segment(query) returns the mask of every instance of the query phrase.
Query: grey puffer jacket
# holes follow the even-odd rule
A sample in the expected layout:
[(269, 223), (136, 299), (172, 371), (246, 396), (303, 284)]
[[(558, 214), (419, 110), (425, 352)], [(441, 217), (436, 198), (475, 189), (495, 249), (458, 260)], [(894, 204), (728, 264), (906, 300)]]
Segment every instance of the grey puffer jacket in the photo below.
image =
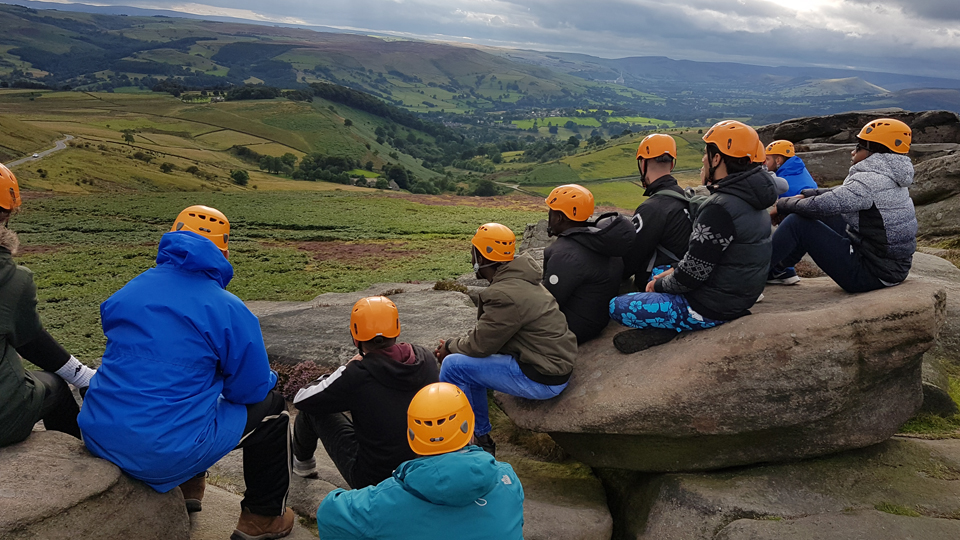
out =
[(780, 199), (777, 204), (778, 215), (793, 213), (817, 219), (841, 214), (847, 225), (847, 233), (851, 240), (855, 252), (863, 258), (864, 264), (873, 275), (887, 284), (897, 284), (907, 277), (912, 264), (912, 256), (916, 249), (917, 221), (913, 203), (907, 188), (913, 183), (914, 171), (910, 158), (904, 155), (875, 153), (851, 167), (848, 175), (841, 186), (829, 189), (803, 190), (804, 199)]

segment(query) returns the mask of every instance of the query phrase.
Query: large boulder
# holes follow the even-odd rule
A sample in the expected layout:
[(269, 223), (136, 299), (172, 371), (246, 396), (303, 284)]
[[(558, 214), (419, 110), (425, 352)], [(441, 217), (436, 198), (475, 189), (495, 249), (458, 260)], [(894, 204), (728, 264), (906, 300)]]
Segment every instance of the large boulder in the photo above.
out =
[(270, 362), (292, 365), (309, 360), (325, 368), (335, 368), (346, 363), (357, 351), (349, 331), (350, 312), (355, 302), (361, 298), (376, 295), (388, 295), (398, 306), (401, 324), (401, 340), (434, 349), (439, 340), (466, 333), (476, 325), (476, 307), (465, 293), (453, 291), (435, 291), (432, 282), (428, 284), (377, 284), (363, 291), (351, 293), (325, 293), (308, 302), (251, 302), (247, 304), (259, 318)]
[(921, 206), (941, 201), (954, 196), (960, 193), (960, 154), (953, 154), (929, 160), (915, 166), (915, 173), (914, 182), (910, 187), (910, 194), (915, 204)]
[(765, 300), (753, 307), (753, 314), (709, 330), (684, 334), (666, 344), (632, 355), (622, 355), (612, 347), (612, 335), (624, 329), (613, 324), (598, 338), (581, 346), (569, 387), (555, 399), (536, 402), (497, 393), (505, 413), (522, 428), (549, 433), (566, 451), (587, 465), (644, 471), (691, 471), (811, 457), (875, 444), (889, 438), (921, 406), (921, 357), (933, 344), (946, 309), (940, 283), (914, 277), (896, 287), (859, 295), (846, 294), (828, 278), (805, 279), (798, 287), (767, 287)]
[(650, 475), (613, 469), (598, 470), (607, 490), (616, 525), (616, 539), (657, 540), (759, 540), (763, 539), (900, 540), (904, 539), (943, 540), (960, 538), (960, 523), (957, 519), (960, 508), (960, 440), (926, 441), (896, 438), (882, 444), (829, 457), (789, 464), (759, 466), (711, 473)]
[(825, 116), (803, 117), (761, 127), (757, 130), (763, 143), (768, 144), (774, 140), (784, 139), (794, 142), (810, 142), (840, 144), (856, 142), (856, 136), (864, 125), (870, 121), (882, 117), (898, 119), (912, 127), (914, 143), (960, 143), (960, 117), (953, 111), (936, 111), (910, 112), (897, 109), (879, 109), (875, 110), (851, 112)]
[(525, 229), (518, 248), (518, 252), (522, 253), (528, 250), (539, 248), (539, 250), (550, 246), (557, 239), (548, 235), (548, 224), (546, 219), (542, 219), (536, 223), (528, 224)]
[(126, 476), (112, 463), (93, 457), (79, 440), (58, 432), (42, 431), (33, 433), (23, 442), (0, 449), (0, 540), (42, 539), (47, 540), (125, 540), (133, 538), (148, 540), (187, 540), (189, 536), (189, 520), (179, 489), (162, 494)]
[(960, 235), (960, 200), (957, 195), (960, 194), (960, 152), (933, 159), (915, 166), (915, 180), (909, 191), (914, 201), (919, 225), (919, 236), (926, 238), (945, 237)]

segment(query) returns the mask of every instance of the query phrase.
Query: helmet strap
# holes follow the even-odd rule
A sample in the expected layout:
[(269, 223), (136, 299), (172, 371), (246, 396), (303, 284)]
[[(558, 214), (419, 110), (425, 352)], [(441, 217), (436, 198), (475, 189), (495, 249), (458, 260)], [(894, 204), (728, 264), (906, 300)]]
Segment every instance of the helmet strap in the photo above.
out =
[(640, 181), (642, 185), (647, 186), (646, 181), (646, 173), (642, 165), (645, 160), (644, 158), (639, 158), (637, 161), (638, 169), (640, 173)]

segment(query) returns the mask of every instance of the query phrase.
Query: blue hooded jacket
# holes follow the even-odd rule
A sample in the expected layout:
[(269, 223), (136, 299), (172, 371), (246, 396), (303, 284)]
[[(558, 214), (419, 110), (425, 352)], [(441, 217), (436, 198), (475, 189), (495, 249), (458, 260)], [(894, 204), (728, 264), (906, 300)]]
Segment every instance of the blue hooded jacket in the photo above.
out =
[(780, 198), (791, 197), (800, 194), (803, 189), (817, 189), (818, 187), (816, 183), (806, 168), (802, 160), (798, 156), (793, 156), (786, 160), (776, 171), (776, 176), (785, 179), (789, 185), (789, 189), (785, 192), (779, 195)]
[(128, 474), (143, 481), (159, 492), (166, 492), (213, 465), (239, 444), (246, 421), (246, 405), (261, 402), (275, 385), (277, 376), (270, 370), (258, 320), (235, 295), (224, 290), (233, 275), (233, 268), (213, 242), (190, 231), (165, 233), (160, 243), (156, 266), (133, 279), (101, 305), (101, 321), (107, 344), (101, 365), (91, 383), (78, 419), (86, 446), (95, 455), (115, 463)]
[(318, 508), (317, 515), (319, 536), (323, 540), (359, 539), (398, 540), (450, 537), (460, 540), (522, 540), (524, 493), (519, 480), (509, 464), (495, 461), (491, 455), (476, 446), (468, 446), (459, 451), (435, 456), (421, 457), (401, 464), (391, 477), (375, 486), (349, 491), (338, 489), (327, 495)]

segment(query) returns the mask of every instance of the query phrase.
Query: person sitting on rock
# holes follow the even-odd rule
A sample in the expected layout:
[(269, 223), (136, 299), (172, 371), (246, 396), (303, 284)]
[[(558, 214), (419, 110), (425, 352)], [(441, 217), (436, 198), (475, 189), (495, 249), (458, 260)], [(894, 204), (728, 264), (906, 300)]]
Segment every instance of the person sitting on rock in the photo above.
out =
[(441, 341), (435, 353), (441, 362), (440, 381), (454, 384), (466, 393), (476, 416), (475, 434), (479, 445), (495, 455), (495, 444), (489, 434), (492, 428), (488, 413), (487, 388), (530, 399), (543, 400), (558, 396), (567, 385), (577, 353), (577, 338), (570, 330), (556, 300), (541, 283), (541, 267), (526, 253), (515, 258), (515, 234), (503, 224), (487, 223), (479, 227), (471, 242), (472, 261), (477, 278), (489, 281), (490, 285), (479, 293), (477, 325), (466, 336)]
[(635, 286), (642, 289), (651, 278), (675, 266), (687, 251), (692, 224), (688, 203), (685, 199), (683, 190), (671, 174), (676, 162), (677, 150), (676, 143), (672, 136), (664, 134), (652, 134), (644, 138), (638, 147), (637, 162), (641, 182), (645, 189), (644, 194), (647, 198), (636, 210), (632, 219), (636, 235), (628, 255), (624, 257), (625, 269), (624, 278), (628, 279), (633, 276)]
[(621, 257), (627, 253), (635, 237), (634, 230), (629, 220), (615, 212), (602, 215), (594, 222), (589, 222), (594, 210), (594, 198), (590, 191), (578, 185), (566, 185), (555, 188), (545, 200), (548, 207), (548, 234), (559, 238), (545, 250), (542, 283), (555, 297), (571, 331), (576, 335), (578, 344), (596, 338), (609, 323), (608, 305), (619, 289), (623, 265)]
[(406, 410), (415, 394), (424, 386), (438, 381), (439, 370), (437, 362), (431, 351), (419, 346), (396, 342), (401, 330), (397, 306), (387, 298), (378, 296), (360, 299), (353, 307), (350, 318), (350, 331), (359, 354), (332, 374), (322, 377), (297, 393), (293, 403), (300, 411), (294, 423), (294, 473), (304, 477), (318, 476), (314, 454), (319, 439), (348, 485), (355, 489), (377, 484), (390, 476), (400, 464), (415, 457), (406, 441)]
[(611, 317), (619, 323), (638, 329), (620, 333), (613, 341), (620, 352), (631, 353), (671, 340), (679, 332), (711, 328), (747, 314), (762, 293), (769, 265), (771, 226), (768, 208), (778, 199), (773, 179), (754, 155), (763, 150), (755, 129), (736, 121), (723, 121), (713, 126), (702, 138), (707, 143), (700, 178), (711, 194), (699, 207), (693, 226), (687, 251), (676, 267), (657, 276), (647, 284), (645, 291), (616, 297), (610, 303)]
[(768, 170), (787, 182), (787, 190), (780, 193), (779, 198), (796, 196), (806, 189), (816, 189), (818, 186), (806, 168), (802, 159), (795, 154), (795, 146), (788, 140), (776, 140), (765, 147), (765, 158), (764, 162)]
[(289, 484), (289, 418), (283, 397), (275, 388), (278, 376), (270, 369), (258, 320), (238, 298), (224, 289), (234, 275), (228, 259), (229, 220), (219, 211), (203, 206), (191, 206), (179, 214), (172, 229), (160, 241), (156, 266), (133, 279), (101, 305), (101, 320), (107, 342), (102, 364), (92, 382), (79, 418), (84, 441), (93, 455), (104, 458), (157, 491), (166, 493), (180, 485), (189, 512), (199, 511), (205, 486), (205, 471), (235, 448), (243, 448), (245, 492), (233, 540), (254, 540), (283, 537), (291, 531), (296, 517), (285, 505)]
[(914, 169), (908, 155), (912, 137), (911, 128), (901, 121), (893, 119), (880, 119), (869, 122), (857, 135), (858, 144), (852, 153), (852, 167), (842, 185), (832, 188), (803, 190), (799, 196), (778, 200), (775, 214), (782, 221), (773, 237), (773, 250), (768, 283), (775, 284), (800, 281), (790, 269), (808, 252), (819, 267), (848, 293), (865, 292), (899, 284), (908, 276), (915, 250), (918, 227), (914, 206), (908, 190), (913, 181)]
[(325, 540), (340, 540), (376, 538), (380, 540), (423, 539), (450, 535), (460, 540), (519, 540), (523, 538), (523, 488), (512, 467), (473, 445), (471, 439), (475, 421), (470, 402), (462, 391), (454, 385), (441, 382), (429, 385), (416, 394), (409, 406), (406, 423), (409, 447), (420, 457), (401, 464), (391, 476), (377, 485), (355, 490), (335, 489), (325, 497), (317, 511), (318, 536)]
[[(7, 227), (11, 216), (18, 211), (22, 203), (16, 178), (8, 168), (0, 164), (0, 315), (0, 395), (0, 448), (20, 442), (28, 437), (34, 425), (42, 419), (47, 430), (59, 431), (80, 438), (81, 433), (77, 423), (79, 408), (66, 382), (72, 384), (84, 392), (95, 372), (72, 356), (44, 329), (37, 311), (37, 296), (32, 274), (27, 268), (17, 265), (13, 258), (19, 247), (18, 235)], [(21, 357), (40, 367), (44, 371), (24, 371)]]

